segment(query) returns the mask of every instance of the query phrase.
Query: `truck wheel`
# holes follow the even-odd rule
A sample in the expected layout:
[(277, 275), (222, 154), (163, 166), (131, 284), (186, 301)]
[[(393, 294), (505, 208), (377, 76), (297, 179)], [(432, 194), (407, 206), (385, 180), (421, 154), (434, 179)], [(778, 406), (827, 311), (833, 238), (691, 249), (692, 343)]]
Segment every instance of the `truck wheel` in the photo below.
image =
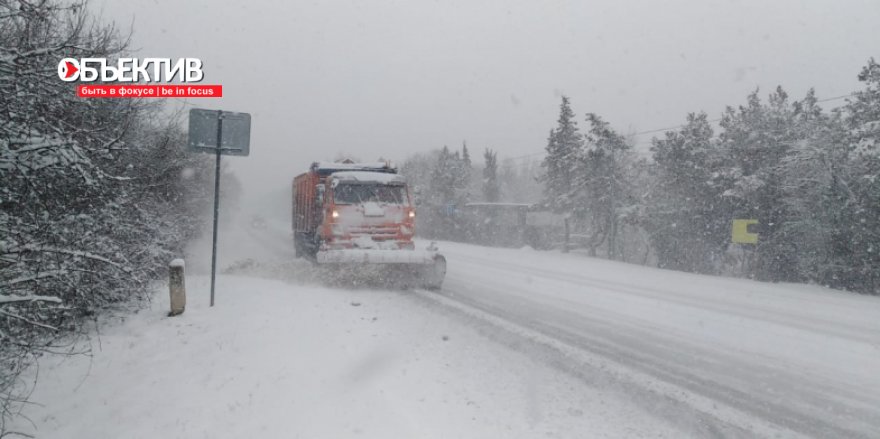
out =
[(301, 238), (299, 237), (295, 234), (293, 239), (294, 243), (294, 252), (295, 258), (302, 258), (304, 255), (303, 247), (301, 242)]
[(320, 242), (308, 235), (302, 234), (296, 234), (294, 237), (294, 249), (296, 258), (305, 258), (315, 263), (317, 252), (320, 246)]

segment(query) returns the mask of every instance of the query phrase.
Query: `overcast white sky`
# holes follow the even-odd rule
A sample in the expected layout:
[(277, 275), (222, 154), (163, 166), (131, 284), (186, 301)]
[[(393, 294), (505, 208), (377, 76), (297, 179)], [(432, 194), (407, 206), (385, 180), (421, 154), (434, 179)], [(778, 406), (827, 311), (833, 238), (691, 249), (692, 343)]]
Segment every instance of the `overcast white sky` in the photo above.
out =
[(271, 1), (93, 0), (93, 7), (125, 28), (133, 21), (137, 56), (197, 57), (205, 61), (205, 83), (224, 85), (224, 99), (190, 100), (201, 107), (250, 112), (253, 116), (251, 157), (231, 158), (248, 191), (284, 186), (314, 160), (331, 159), (341, 151), (369, 161), (381, 156), (401, 160), (409, 154), (447, 145), (457, 147), (466, 139), (475, 156), (487, 146), (497, 150), (502, 158), (540, 153), (556, 118), (560, 93), (569, 96), (580, 121), (587, 112), (597, 112), (623, 133), (680, 125), (688, 112), (704, 111), (717, 118), (726, 105), (740, 105), (749, 92), (760, 86), (763, 96), (780, 83), (796, 99), (814, 86), (820, 98), (840, 96), (861, 88), (855, 76), (870, 57), (880, 58), (880, 0), (810, 1), (777, 0), (609, 1)]

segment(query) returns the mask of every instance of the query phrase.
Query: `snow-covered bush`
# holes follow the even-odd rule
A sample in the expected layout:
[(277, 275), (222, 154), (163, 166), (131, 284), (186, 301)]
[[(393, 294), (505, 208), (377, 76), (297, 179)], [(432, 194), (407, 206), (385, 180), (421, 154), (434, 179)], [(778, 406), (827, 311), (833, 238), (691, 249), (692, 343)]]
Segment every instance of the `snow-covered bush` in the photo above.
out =
[(183, 152), (183, 133), (177, 124), (162, 120), (157, 106), (130, 99), (77, 99), (74, 86), (57, 79), (57, 63), (64, 57), (113, 57), (122, 54), (128, 41), (111, 26), (94, 21), (82, 3), (0, 1), (0, 182), (0, 310), (0, 437), (6, 421), (27, 392), (17, 376), (39, 353), (65, 343), (100, 311), (142, 297), (147, 283), (161, 273), (165, 265), (197, 231), (211, 164)]

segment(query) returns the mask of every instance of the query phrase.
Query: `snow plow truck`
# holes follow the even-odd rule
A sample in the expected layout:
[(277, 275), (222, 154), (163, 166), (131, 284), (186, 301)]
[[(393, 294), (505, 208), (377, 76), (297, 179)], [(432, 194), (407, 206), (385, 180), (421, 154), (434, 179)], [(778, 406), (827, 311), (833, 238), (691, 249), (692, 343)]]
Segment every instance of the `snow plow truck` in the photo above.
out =
[(308, 172), (296, 176), (293, 181), (292, 224), (296, 257), (306, 258), (320, 265), (341, 267), (356, 270), (360, 267), (375, 266), (394, 271), (396, 275), (406, 277), (410, 284), (430, 289), (440, 289), (446, 272), (446, 261), (432, 242), (426, 249), (417, 249), (414, 240), (416, 212), (411, 192), (405, 180), (390, 163), (354, 163), (348, 161), (341, 163), (313, 163)]

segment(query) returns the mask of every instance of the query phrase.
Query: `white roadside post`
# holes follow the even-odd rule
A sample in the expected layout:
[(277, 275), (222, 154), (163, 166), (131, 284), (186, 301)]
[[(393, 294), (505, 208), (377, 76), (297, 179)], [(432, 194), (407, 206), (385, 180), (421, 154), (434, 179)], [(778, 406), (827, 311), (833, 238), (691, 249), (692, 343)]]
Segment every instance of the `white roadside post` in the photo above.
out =
[(183, 259), (175, 259), (169, 263), (169, 275), (170, 309), (169, 316), (175, 316), (184, 313), (186, 303), (185, 280), (185, 263)]

